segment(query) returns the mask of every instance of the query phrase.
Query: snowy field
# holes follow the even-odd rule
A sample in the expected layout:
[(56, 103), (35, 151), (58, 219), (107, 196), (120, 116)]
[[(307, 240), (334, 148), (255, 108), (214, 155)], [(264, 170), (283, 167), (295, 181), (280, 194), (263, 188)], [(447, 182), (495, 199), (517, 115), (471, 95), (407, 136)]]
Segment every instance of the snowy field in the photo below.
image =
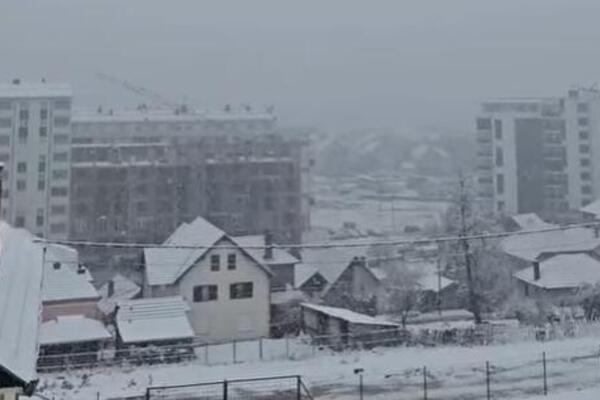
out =
[(397, 348), (389, 349), (381, 348), (369, 351), (338, 353), (324, 352), (313, 358), (301, 360), (269, 361), (207, 366), (195, 361), (184, 364), (74, 371), (67, 373), (41, 375), (40, 385), (41, 393), (54, 399), (98, 399), (105, 399), (143, 394), (147, 386), (199, 383), (228, 379), (261, 377), (277, 375), (301, 375), (316, 399), (357, 399), (357, 377), (354, 373), (354, 368), (364, 368), (365, 399), (421, 399), (423, 395), (423, 366), (427, 367), (428, 394), (430, 399), (485, 399), (486, 389), (485, 361), (490, 361), (490, 385), (493, 398), (532, 399), (542, 394), (543, 388), (542, 352), (546, 351), (548, 388), (551, 397), (587, 400), (597, 391), (589, 389), (600, 384), (600, 338), (583, 338), (543, 343), (524, 343), (478, 347)]

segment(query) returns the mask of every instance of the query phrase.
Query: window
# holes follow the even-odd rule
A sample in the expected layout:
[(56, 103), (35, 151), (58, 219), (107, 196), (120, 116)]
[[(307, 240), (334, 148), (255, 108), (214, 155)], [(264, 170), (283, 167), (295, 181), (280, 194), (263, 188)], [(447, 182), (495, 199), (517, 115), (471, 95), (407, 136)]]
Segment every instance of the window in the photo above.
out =
[(25, 162), (18, 162), (17, 165), (17, 172), (20, 173), (26, 173), (27, 171), (27, 163)]
[(41, 108), (40, 111), (40, 119), (42, 120), (46, 120), (48, 117), (48, 109), (46, 108)]
[(579, 139), (582, 140), (588, 140), (589, 138), (589, 131), (579, 131)]
[(37, 210), (36, 219), (36, 224), (39, 228), (39, 226), (43, 226), (44, 222), (44, 211), (43, 209), (39, 209)]
[(64, 134), (57, 134), (55, 135), (54, 136), (54, 143), (57, 145), (69, 144), (69, 136)]
[(501, 174), (497, 174), (496, 185), (498, 194), (503, 194), (504, 192), (504, 176)]
[(21, 143), (25, 143), (27, 142), (28, 132), (28, 128), (26, 127), (19, 127), (18, 134), (19, 142)]
[(502, 212), (501, 213), (505, 211), (505, 202), (503, 201), (498, 201), (497, 204), (498, 212)]
[(219, 271), (220, 267), (220, 255), (216, 254), (212, 254), (214, 255), (211, 255), (210, 260), (211, 271)]
[(587, 185), (585, 185), (581, 187), (581, 190), (582, 194), (592, 194), (592, 190), (591, 186)]
[(68, 176), (68, 170), (64, 169), (60, 169), (62, 170), (53, 170), (53, 171), (52, 175), (53, 179), (66, 179)]
[(68, 189), (65, 187), (52, 187), (51, 190), (51, 195), (55, 197), (66, 197), (68, 194)]
[(66, 206), (64, 205), (53, 205), (51, 208), (51, 214), (54, 215), (65, 215), (66, 213)]
[(580, 165), (583, 167), (589, 167), (590, 165), (590, 159), (587, 159), (585, 158), (580, 160)]
[(228, 254), (227, 259), (227, 266), (228, 270), (235, 270), (236, 268), (236, 254), (232, 253), (233, 254)]
[(590, 147), (587, 145), (580, 145), (579, 148), (579, 152), (585, 154), (590, 153)]
[(581, 180), (591, 180), (591, 174), (588, 172), (582, 172), (580, 175)]
[(62, 233), (66, 232), (66, 224), (64, 223), (55, 223), (50, 225), (50, 232), (53, 233)]
[(25, 225), (25, 217), (23, 216), (17, 216), (15, 219), (15, 226), (18, 227), (24, 227)]
[(47, 127), (43, 126), (40, 126), (39, 129), (39, 136), (43, 138), (47, 137)]
[(578, 103), (577, 106), (577, 112), (580, 113), (585, 113), (589, 111), (589, 104), (587, 103)]
[(26, 181), (24, 180), (17, 180), (17, 190), (20, 191), (25, 191), (26, 189)]
[(61, 152), (59, 153), (54, 153), (53, 158), (54, 161), (59, 162), (63, 162), (68, 161), (68, 153), (66, 152)]
[(491, 119), (487, 118), (478, 118), (476, 122), (477, 129), (480, 130), (489, 130), (492, 128), (491, 123)]
[(10, 136), (6, 135), (0, 135), (0, 145), (9, 145), (10, 143)]
[(23, 120), (27, 120), (29, 117), (29, 113), (28, 109), (24, 108), (21, 108), (19, 112), (19, 119), (23, 121)]
[(40, 191), (44, 191), (46, 186), (45, 184), (45, 180), (41, 179), (39, 179), (38, 182), (38, 190)]
[(218, 299), (218, 285), (200, 285), (193, 288), (193, 302), (199, 302), (214, 301)]
[(64, 127), (68, 126), (69, 122), (69, 118), (67, 117), (58, 117), (58, 116), (54, 118), (54, 126), (59, 127)]
[(45, 172), (46, 168), (46, 159), (45, 155), (40, 155), (38, 165), (38, 172), (43, 173)]
[(9, 128), (12, 126), (11, 119), (9, 118), (0, 118), (0, 128)]
[(253, 282), (242, 282), (240, 283), (235, 283), (230, 285), (230, 298), (234, 299), (253, 298)]
[(138, 201), (140, 202), (136, 202), (136, 211), (139, 213), (146, 213), (148, 210), (148, 203), (143, 201)]
[(589, 118), (581, 117), (577, 119), (579, 127), (580, 126), (585, 127), (589, 125), (589, 120), (587, 119)]
[(502, 121), (500, 120), (494, 120), (494, 124), (495, 138), (497, 140), (501, 140), (503, 135), (502, 130)]
[(503, 166), (503, 149), (500, 147), (496, 147), (495, 162), (496, 166), (500, 167)]

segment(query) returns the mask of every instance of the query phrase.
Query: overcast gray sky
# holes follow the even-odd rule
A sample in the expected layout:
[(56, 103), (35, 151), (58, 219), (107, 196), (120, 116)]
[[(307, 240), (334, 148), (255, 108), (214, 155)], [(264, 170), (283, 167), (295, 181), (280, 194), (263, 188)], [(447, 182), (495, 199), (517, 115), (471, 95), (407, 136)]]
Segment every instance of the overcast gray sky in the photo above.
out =
[(590, 84), (600, 80), (600, 1), (594, 0), (361, 0), (241, 0), (237, 1), (167, 0), (0, 0), (0, 80), (16, 77), (71, 82), (75, 88), (77, 105), (135, 104), (143, 100), (94, 77), (95, 72), (107, 72), (155, 90), (177, 100), (185, 96), (201, 108), (216, 108), (228, 103), (273, 104), (285, 125), (310, 125), (332, 130), (359, 128), (393, 128), (398, 130), (430, 126), (469, 130), (477, 101), (484, 97), (562, 94), (572, 84)]

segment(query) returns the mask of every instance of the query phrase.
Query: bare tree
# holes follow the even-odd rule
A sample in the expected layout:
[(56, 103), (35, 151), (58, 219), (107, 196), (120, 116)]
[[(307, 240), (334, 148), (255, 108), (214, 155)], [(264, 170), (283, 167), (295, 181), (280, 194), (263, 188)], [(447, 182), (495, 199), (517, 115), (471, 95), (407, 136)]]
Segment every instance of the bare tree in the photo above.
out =
[(388, 269), (385, 287), (385, 311), (391, 314), (400, 315), (402, 327), (406, 327), (407, 320), (411, 312), (416, 310), (419, 306), (422, 292), (420, 282), (424, 273), (415, 268), (410, 268), (406, 263), (398, 263), (394, 269)]

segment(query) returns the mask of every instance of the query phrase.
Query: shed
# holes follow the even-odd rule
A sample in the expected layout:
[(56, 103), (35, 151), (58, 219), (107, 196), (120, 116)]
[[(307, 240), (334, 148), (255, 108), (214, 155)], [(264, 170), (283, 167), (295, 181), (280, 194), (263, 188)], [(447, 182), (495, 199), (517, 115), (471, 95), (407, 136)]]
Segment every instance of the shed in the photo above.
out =
[(320, 343), (324, 343), (335, 346), (360, 343), (365, 344), (373, 343), (381, 339), (398, 337), (400, 325), (393, 322), (363, 314), (358, 313), (347, 309), (306, 303), (301, 303), (302, 315), (302, 325), (305, 332), (309, 334)]

